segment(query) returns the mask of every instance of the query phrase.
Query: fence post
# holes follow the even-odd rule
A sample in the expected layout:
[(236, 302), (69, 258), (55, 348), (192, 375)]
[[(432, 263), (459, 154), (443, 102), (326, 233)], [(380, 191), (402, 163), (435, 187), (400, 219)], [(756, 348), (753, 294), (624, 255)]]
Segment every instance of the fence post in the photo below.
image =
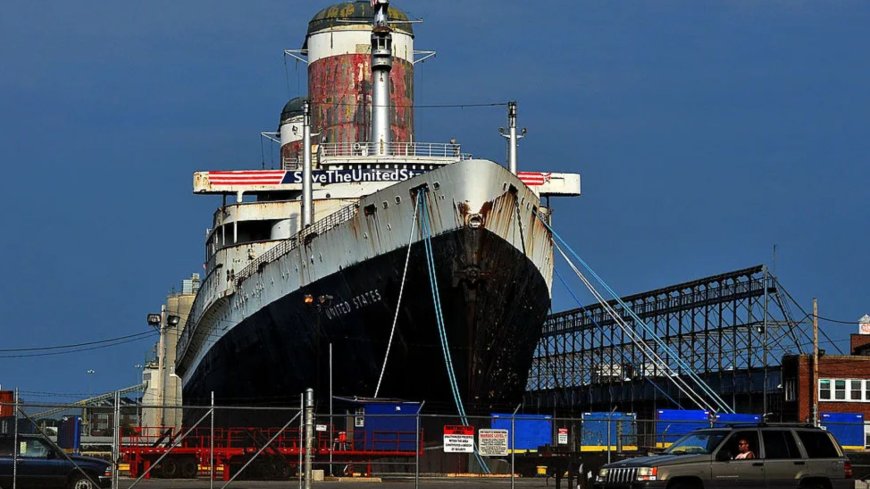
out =
[(297, 469), (298, 477), (298, 487), (302, 489), (303, 485), (303, 454), (304, 438), (303, 440), (304, 432), (304, 417), (302, 414), (304, 410), (305, 393), (300, 393), (300, 406), (299, 426), (298, 465)]
[(305, 489), (311, 489), (313, 436), (314, 399), (313, 391), (312, 387), (305, 390), (305, 410), (304, 414), (305, 420)]
[(14, 426), (13, 465), (12, 489), (16, 489), (17, 477), (18, 451), (18, 424), (19, 402), (19, 393), (18, 388), (15, 389), (14, 404), (14, 415), (12, 419)]
[(607, 425), (607, 434), (606, 438), (607, 444), (607, 464), (611, 463), (611, 429), (612, 411), (608, 414)]
[(511, 465), (511, 489), (515, 489), (515, 476), (516, 472), (515, 467), (515, 454), (516, 450), (515, 445), (515, 417), (517, 412), (523, 404), (519, 404), (515, 409), (512, 414), (511, 421)]
[(330, 340), (329, 347), (329, 471), (329, 475), (333, 477), (333, 462), (334, 440), (333, 394), (333, 345)]
[[(214, 392), (211, 390), (210, 401), (211, 416), (210, 419), (210, 448), (209, 452), (210, 482), (210, 489), (214, 488), (215, 468), (214, 445), (215, 434), (214, 429), (215, 414), (214, 397)], [(223, 466), (225, 471), (229, 469), (227, 465)], [(183, 413), (182, 418), (183, 420)]]
[(116, 391), (114, 395), (114, 408), (113, 433), (112, 454), (113, 472), (112, 470), (111, 489), (119, 489), (119, 476), (118, 472), (120, 457), (120, 451), (121, 435), (120, 431), (121, 427), (120, 418), (121, 414), (120, 405), (120, 392)]
[(420, 415), (425, 404), (425, 399), (421, 404), (416, 414), (415, 448), (415, 489), (419, 489), (419, 475), (420, 449), (420, 436), (421, 426)]

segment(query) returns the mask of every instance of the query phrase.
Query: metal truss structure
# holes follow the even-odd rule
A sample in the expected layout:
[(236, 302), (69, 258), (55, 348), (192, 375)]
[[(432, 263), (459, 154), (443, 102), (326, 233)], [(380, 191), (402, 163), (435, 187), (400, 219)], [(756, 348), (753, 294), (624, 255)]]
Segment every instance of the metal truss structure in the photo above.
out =
[[(614, 299), (610, 303), (647, 345), (682, 377), (688, 372), (676, 363), (676, 355), (736, 409), (774, 409), (768, 402), (781, 393), (780, 366), (783, 355), (800, 353), (811, 349), (812, 339), (789, 312), (791, 300), (764, 266), (757, 266), (621, 298), (651, 329), (641, 328)], [(526, 402), (539, 407), (574, 411), (619, 408), (638, 412), (650, 411), (658, 407), (694, 407), (673, 384), (661, 367), (607, 313), (601, 305), (594, 304), (549, 316), (536, 349), (527, 387)], [(658, 336), (670, 351), (654, 341), (653, 334)]]

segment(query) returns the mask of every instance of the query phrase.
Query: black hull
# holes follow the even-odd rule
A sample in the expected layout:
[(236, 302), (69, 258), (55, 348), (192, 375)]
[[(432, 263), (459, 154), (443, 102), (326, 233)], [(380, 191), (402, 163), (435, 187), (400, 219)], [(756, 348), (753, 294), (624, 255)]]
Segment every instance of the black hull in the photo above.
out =
[[(313, 387), (321, 408), (329, 393), (329, 343), (333, 349), (333, 393), (337, 396), (373, 397), (384, 358), (402, 277), (407, 249), (402, 248), (337, 272), (277, 300), (234, 327), (212, 347), (183, 388), (185, 405), (208, 405), (213, 390), (217, 405), (299, 406), (299, 393)], [(511, 244), (485, 229), (465, 229), (433, 238), (436, 271), (452, 361), (462, 399), (469, 414), (513, 409), (522, 399), (534, 348), (551, 301), (546, 281), (535, 265)], [(414, 243), (399, 318), (379, 396), (426, 402), (428, 412), (455, 412), (439, 338), (423, 243)], [(323, 305), (305, 305), (305, 295), (333, 297)]]

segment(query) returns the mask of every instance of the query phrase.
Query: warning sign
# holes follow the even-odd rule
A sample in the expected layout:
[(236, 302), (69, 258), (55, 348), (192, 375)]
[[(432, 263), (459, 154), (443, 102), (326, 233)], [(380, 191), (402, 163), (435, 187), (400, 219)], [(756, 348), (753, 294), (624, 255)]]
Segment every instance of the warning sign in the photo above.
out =
[(508, 430), (504, 429), (480, 429), (478, 436), (478, 447), (480, 455), (485, 456), (504, 456), (508, 455)]
[(473, 453), (474, 449), (474, 427), (461, 425), (445, 425), (443, 429), (443, 440), (444, 438), (443, 448), (445, 453)]
[(558, 436), (557, 441), (558, 445), (567, 445), (568, 443), (568, 428), (558, 428)]

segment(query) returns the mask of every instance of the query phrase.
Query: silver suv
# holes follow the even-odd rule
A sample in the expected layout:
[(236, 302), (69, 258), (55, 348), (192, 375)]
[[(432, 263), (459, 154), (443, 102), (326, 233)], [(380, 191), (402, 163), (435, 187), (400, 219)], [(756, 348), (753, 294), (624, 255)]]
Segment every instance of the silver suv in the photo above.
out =
[(770, 488), (835, 489), (853, 487), (851, 464), (832, 435), (819, 428), (803, 425), (745, 425), (732, 427), (697, 430), (682, 437), (661, 454), (624, 460), (606, 465), (600, 469), (595, 484), (595, 488), (606, 489), (665, 488), (669, 489), (754, 488)]

